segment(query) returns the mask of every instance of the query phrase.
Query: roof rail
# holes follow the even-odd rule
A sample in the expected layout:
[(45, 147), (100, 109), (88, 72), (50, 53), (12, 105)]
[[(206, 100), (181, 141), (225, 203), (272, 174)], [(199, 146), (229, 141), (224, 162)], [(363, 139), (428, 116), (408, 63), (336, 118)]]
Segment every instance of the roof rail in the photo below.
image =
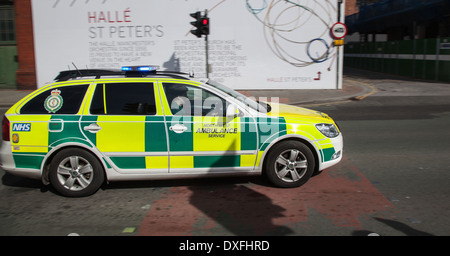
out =
[(70, 79), (74, 79), (80, 77), (84, 77), (95, 76), (96, 78), (97, 79), (103, 76), (121, 75), (125, 75), (125, 72), (120, 70), (111, 70), (91, 69), (82, 69), (78, 70), (71, 70), (61, 71), (58, 75), (54, 80), (58, 82), (62, 81), (66, 81)]
[(164, 76), (173, 78), (184, 79), (189, 79), (190, 75), (186, 73), (169, 71), (155, 71), (151, 72), (131, 71), (113, 70), (91, 69), (82, 69), (78, 70), (71, 70), (61, 71), (58, 75), (54, 80), (57, 82), (66, 81), (70, 79), (74, 79), (82, 77), (90, 77), (94, 76), (96, 80), (104, 76), (115, 76), (136, 77)]

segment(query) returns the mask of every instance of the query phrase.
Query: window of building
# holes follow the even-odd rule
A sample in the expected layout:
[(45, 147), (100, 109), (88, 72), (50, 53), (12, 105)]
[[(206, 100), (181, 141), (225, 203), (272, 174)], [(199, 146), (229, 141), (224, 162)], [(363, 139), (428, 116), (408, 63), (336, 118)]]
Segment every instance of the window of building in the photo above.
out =
[(14, 15), (14, 11), (13, 6), (0, 6), (0, 44), (3, 43), (7, 43), (14, 42), (16, 41), (15, 34)]

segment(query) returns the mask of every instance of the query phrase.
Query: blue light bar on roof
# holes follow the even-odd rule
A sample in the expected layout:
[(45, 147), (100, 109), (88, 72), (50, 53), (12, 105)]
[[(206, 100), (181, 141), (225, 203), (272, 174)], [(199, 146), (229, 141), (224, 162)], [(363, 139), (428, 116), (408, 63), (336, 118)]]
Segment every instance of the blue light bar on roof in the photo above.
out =
[(152, 66), (146, 65), (148, 66), (124, 66), (120, 69), (123, 71), (133, 71), (144, 72), (148, 72), (155, 71), (159, 69), (159, 66)]

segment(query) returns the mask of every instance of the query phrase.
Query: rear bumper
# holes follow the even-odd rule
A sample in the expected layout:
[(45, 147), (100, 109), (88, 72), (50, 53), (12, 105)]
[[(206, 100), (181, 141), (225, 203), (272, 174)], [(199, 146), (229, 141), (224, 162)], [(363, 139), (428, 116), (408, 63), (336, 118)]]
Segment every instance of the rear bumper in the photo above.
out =
[(15, 163), (12, 154), (11, 147), (11, 143), (8, 141), (2, 141), (0, 144), (0, 167), (4, 169), (6, 171), (14, 170), (15, 168)]
[(18, 176), (34, 179), (41, 179), (41, 174), (42, 174), (41, 170), (37, 169), (23, 168), (16, 168), (16, 167), (13, 155), (11, 149), (11, 143), (7, 141), (2, 141), (0, 144), (0, 168), (4, 169), (7, 173)]

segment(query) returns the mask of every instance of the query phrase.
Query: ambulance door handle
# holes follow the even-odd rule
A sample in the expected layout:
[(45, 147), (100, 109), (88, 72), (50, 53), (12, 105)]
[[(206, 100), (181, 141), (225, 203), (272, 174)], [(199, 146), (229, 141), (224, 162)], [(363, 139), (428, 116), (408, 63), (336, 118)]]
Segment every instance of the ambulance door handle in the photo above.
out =
[(174, 125), (169, 127), (170, 130), (175, 132), (176, 133), (182, 133), (187, 130), (187, 127), (181, 124), (176, 124)]
[(92, 133), (96, 133), (100, 131), (102, 128), (98, 125), (95, 123), (90, 124), (89, 126), (85, 126), (83, 129), (86, 131), (88, 131)]

